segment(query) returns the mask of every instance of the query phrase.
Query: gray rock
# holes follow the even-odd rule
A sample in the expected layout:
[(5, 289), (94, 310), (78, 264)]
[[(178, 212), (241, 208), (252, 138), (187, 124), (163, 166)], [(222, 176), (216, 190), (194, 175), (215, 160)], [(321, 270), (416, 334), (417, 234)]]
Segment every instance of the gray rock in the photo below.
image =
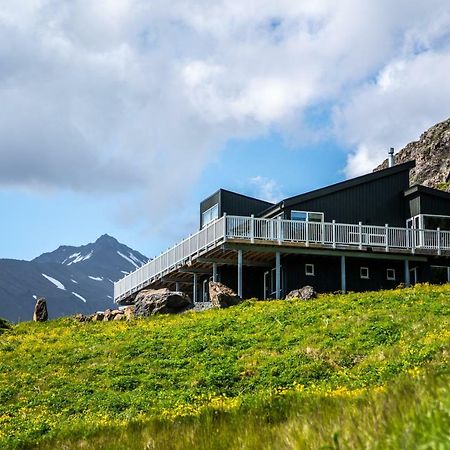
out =
[(80, 313), (74, 316), (75, 320), (79, 322), (86, 322), (91, 320), (91, 318), (90, 317)]
[(215, 282), (211, 281), (209, 284), (209, 293), (210, 301), (213, 307), (218, 308), (225, 308), (239, 304), (242, 300), (232, 289), (223, 284), (219, 282)]
[(104, 321), (108, 321), (113, 320), (114, 316), (113, 311), (110, 309), (108, 309), (104, 311), (103, 318), (102, 320)]
[(168, 289), (161, 289), (159, 290), (144, 290), (138, 293), (135, 299), (134, 308), (135, 306), (134, 315), (137, 316), (149, 316), (157, 314), (174, 314), (183, 312), (190, 309), (194, 306), (192, 301), (188, 295), (182, 292), (175, 292)]
[[(441, 189), (450, 193), (450, 118), (443, 122), (436, 124), (421, 135), (418, 141), (410, 143), (395, 155), (396, 164), (400, 164), (409, 161), (415, 160), (416, 166), (410, 172), (410, 185), (421, 184), (428, 187)], [(386, 159), (382, 164), (377, 167), (375, 171), (384, 169), (388, 167), (388, 162)]]
[(317, 297), (317, 293), (316, 292), (312, 286), (305, 286), (300, 289), (297, 289), (290, 292), (286, 297), (287, 300), (294, 299), (306, 300), (310, 300), (315, 298)]
[(44, 298), (39, 298), (36, 303), (33, 316), (33, 321), (38, 322), (43, 322), (48, 320), (48, 313), (46, 301)]
[(97, 312), (91, 316), (91, 320), (94, 321), (103, 321), (104, 317), (104, 313), (102, 312)]

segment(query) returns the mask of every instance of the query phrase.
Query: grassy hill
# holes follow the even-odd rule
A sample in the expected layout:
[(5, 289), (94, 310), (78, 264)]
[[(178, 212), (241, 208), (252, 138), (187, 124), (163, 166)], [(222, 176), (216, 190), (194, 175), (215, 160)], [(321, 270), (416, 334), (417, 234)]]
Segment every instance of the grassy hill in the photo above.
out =
[(313, 301), (247, 301), (233, 308), (123, 322), (78, 323), (71, 319), (61, 319), (43, 323), (22, 323), (0, 333), (0, 448), (30, 447), (40, 443), (42, 448), (83, 448), (209, 449), (252, 448), (331, 448), (447, 448), (450, 438), (450, 398), (448, 357), (450, 349), (450, 285), (440, 287), (421, 285), (409, 289), (337, 296), (324, 295)]

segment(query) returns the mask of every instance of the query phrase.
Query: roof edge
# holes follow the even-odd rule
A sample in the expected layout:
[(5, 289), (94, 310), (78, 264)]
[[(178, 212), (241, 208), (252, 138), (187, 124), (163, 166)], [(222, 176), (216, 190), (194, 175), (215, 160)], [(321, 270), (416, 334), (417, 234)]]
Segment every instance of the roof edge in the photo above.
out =
[(401, 172), (410, 170), (415, 167), (415, 161), (409, 161), (405, 163), (396, 165), (392, 167), (362, 175), (357, 177), (346, 180), (308, 192), (287, 198), (284, 201), (287, 207), (288, 206), (298, 201), (299, 197), (303, 196), (307, 198), (312, 197), (316, 198), (344, 189), (350, 188), (369, 181), (375, 180)]

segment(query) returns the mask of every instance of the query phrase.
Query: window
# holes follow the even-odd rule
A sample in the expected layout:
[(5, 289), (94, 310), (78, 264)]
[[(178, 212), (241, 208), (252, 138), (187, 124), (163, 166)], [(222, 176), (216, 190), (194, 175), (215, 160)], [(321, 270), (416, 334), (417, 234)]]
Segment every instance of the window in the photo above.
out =
[(219, 211), (218, 204), (216, 204), (204, 212), (202, 214), (202, 228), (210, 222), (218, 218), (219, 214)]
[(363, 279), (369, 279), (369, 268), (367, 267), (360, 267), (360, 278)]
[(315, 271), (314, 264), (305, 264), (305, 275), (309, 276), (313, 276), (315, 275)]
[(291, 220), (294, 220), (308, 222), (322, 223), (324, 220), (324, 213), (319, 212), (297, 211), (293, 210), (292, 212), (291, 210)]
[(389, 268), (387, 270), (387, 280), (395, 281), (396, 279), (396, 274), (395, 269)]

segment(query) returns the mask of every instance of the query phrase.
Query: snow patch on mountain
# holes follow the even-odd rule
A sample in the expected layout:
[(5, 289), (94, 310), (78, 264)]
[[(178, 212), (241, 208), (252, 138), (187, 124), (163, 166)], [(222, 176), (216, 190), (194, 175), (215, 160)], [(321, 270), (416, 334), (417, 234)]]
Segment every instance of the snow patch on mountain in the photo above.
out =
[(77, 293), (76, 292), (72, 292), (72, 294), (81, 300), (85, 303), (87, 302), (86, 299)]
[(141, 267), (139, 265), (138, 266), (134, 260), (129, 257), (125, 255), (119, 251), (117, 251), (117, 255), (118, 254), (127, 261), (133, 265), (137, 268)]
[(62, 290), (66, 290), (65, 286), (59, 281), (54, 278), (51, 277), (43, 273), (42, 272), (42, 276), (46, 278), (49, 281), (54, 284), (57, 288)]
[[(67, 259), (71, 259), (75, 257), (75, 259), (67, 264), (69, 266), (73, 264), (79, 263), (79, 262), (87, 260), (91, 258), (93, 254), (93, 250), (92, 250), (86, 255), (81, 255), (81, 253), (75, 253), (68, 257), (70, 258)], [(62, 262), (64, 263), (66, 260)]]

